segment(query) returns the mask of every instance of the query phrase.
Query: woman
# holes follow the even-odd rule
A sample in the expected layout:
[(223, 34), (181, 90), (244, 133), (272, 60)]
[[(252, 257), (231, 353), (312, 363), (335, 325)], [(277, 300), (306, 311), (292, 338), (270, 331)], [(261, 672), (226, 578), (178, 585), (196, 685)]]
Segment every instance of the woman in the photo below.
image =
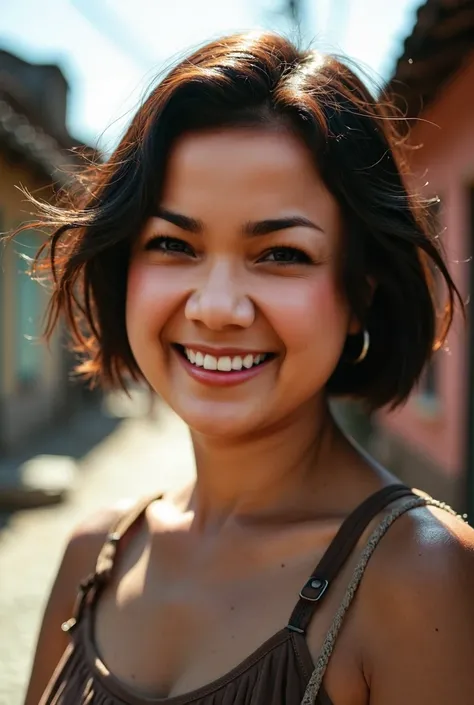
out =
[[(186, 502), (178, 504), (152, 497), (127, 512), (112, 509), (78, 527), (68, 545), (47, 606), (26, 705), (144, 705), (148, 703), (226, 705), (295, 705), (301, 701), (340, 705), (434, 705), (474, 701), (474, 532), (448, 509), (411, 491), (348, 442), (327, 410), (331, 395), (348, 395), (364, 401), (369, 409), (399, 405), (407, 398), (430, 355), (447, 333), (458, 293), (426, 225), (422, 205), (406, 192), (390, 117), (351, 70), (333, 58), (298, 51), (284, 39), (270, 34), (243, 34), (206, 45), (171, 71), (140, 109), (111, 159), (94, 173), (81, 208), (68, 211), (42, 208), (54, 230), (48, 246), (55, 282), (48, 333), (64, 313), (83, 356), (82, 371), (112, 387), (143, 378), (191, 428), (198, 478)], [(429, 274), (435, 271), (444, 282), (449, 302), (438, 321)]]

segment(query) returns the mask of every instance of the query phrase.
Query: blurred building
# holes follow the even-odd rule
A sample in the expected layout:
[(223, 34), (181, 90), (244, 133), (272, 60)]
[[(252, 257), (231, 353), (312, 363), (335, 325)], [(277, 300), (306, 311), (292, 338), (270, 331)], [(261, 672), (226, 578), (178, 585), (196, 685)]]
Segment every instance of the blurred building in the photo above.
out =
[[(410, 142), (418, 148), (411, 151), (411, 165), (414, 177), (426, 196), (441, 198), (436, 212), (452, 274), (465, 300), (474, 295), (474, 267), (471, 260), (474, 240), (474, 0), (427, 0), (419, 10), (415, 27), (405, 43), (389, 87), (396, 96), (402, 110), (413, 119)], [(463, 510), (474, 511), (474, 325), (467, 326), (458, 316), (448, 340), (448, 350), (436, 353), (417, 391), (403, 410), (379, 420), (378, 456), (412, 483)]]
[[(0, 446), (2, 453), (14, 450), (34, 434), (51, 424), (74, 403), (75, 393), (67, 383), (69, 360), (58, 334), (52, 342), (49, 351), (44, 345), (33, 341), (41, 335), (43, 318), (47, 302), (47, 295), (44, 289), (27, 275), (28, 263), (21, 255), (32, 256), (45, 236), (31, 230), (22, 233), (16, 242), (1, 249), (0, 288)], [(5, 51), (0, 50), (0, 231), (7, 232), (32, 218), (31, 207), (18, 187), (22, 186), (37, 197), (48, 200), (53, 198), (54, 190), (66, 183), (71, 168), (80, 159), (71, 150), (82, 147), (67, 131), (66, 120), (68, 85), (59, 68), (54, 65), (32, 65)]]

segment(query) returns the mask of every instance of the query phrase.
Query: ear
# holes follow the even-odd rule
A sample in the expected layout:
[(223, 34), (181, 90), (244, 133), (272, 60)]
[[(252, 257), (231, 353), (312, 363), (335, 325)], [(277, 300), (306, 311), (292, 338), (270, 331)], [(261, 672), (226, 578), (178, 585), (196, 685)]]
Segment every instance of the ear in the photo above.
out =
[[(363, 327), (361, 322), (352, 312), (349, 319), (348, 328), (348, 335), (356, 335), (362, 332)], [(377, 283), (373, 277), (369, 276), (366, 280), (368, 287), (366, 303), (366, 309), (370, 308), (377, 287)]]

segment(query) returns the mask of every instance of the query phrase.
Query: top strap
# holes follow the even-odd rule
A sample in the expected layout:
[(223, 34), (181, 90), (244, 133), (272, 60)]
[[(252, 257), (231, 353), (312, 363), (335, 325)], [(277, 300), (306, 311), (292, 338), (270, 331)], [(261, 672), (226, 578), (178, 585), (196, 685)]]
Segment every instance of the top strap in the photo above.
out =
[(144, 498), (135, 505), (131, 510), (120, 517), (111, 528), (104, 543), (97, 559), (94, 577), (101, 583), (107, 582), (113, 569), (119, 543), (125, 535), (140, 519), (150, 504), (155, 501), (163, 498), (163, 494), (150, 496)]
[(288, 629), (304, 634), (313, 615), (331, 584), (355, 548), (363, 533), (374, 517), (394, 501), (407, 496), (416, 496), (408, 486), (401, 484), (393, 484), (382, 489), (370, 496), (363, 502), (347, 517), (310, 577), (300, 591), (299, 599), (289, 620)]
[(163, 494), (145, 497), (140, 501), (128, 512), (124, 514), (113, 524), (99, 553), (96, 563), (95, 571), (84, 580), (80, 582), (72, 617), (61, 625), (63, 631), (68, 632), (80, 621), (87, 601), (97, 594), (106, 584), (110, 578), (114, 567), (118, 546), (121, 540), (130, 529), (139, 521), (150, 504), (155, 501), (163, 498)]

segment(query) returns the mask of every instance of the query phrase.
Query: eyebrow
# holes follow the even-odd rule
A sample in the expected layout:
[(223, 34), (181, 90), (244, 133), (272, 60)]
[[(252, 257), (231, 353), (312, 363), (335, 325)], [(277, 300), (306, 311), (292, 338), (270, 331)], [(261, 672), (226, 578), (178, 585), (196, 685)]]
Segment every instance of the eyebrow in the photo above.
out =
[[(318, 231), (324, 233), (324, 230), (318, 224), (303, 216), (290, 216), (279, 218), (262, 220), (253, 222), (249, 221), (243, 226), (243, 234), (251, 237), (267, 235), (271, 233), (296, 227), (307, 227)], [(204, 224), (200, 220), (159, 207), (155, 213), (155, 217), (160, 218), (188, 232), (196, 234), (201, 234), (204, 229)]]
[(156, 217), (164, 220), (186, 231), (198, 234), (203, 231), (203, 225), (202, 221), (171, 211), (162, 207), (159, 207), (154, 215)]
[(273, 219), (267, 219), (255, 222), (248, 222), (244, 227), (244, 234), (251, 236), (263, 236), (271, 233), (296, 227), (305, 227), (324, 232), (320, 226), (307, 218), (302, 216), (290, 216)]

